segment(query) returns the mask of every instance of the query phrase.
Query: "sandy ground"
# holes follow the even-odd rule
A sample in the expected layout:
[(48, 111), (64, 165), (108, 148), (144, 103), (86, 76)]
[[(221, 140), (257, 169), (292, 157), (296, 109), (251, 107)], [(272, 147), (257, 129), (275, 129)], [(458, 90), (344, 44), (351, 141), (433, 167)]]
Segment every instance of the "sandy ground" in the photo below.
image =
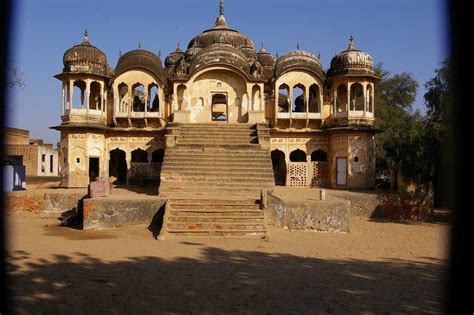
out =
[(103, 313), (167, 313), (190, 314), (213, 313), (290, 314), (392, 312), (436, 313), (442, 311), (442, 293), (446, 263), (446, 242), (449, 229), (447, 225), (419, 223), (415, 224), (385, 223), (372, 222), (362, 218), (352, 218), (350, 234), (290, 232), (270, 227), (268, 238), (232, 238), (222, 239), (201, 238), (158, 241), (154, 239), (146, 226), (131, 226), (105, 231), (82, 231), (58, 226), (58, 220), (25, 213), (8, 214), (10, 231), (9, 270), (11, 277), (15, 313), (37, 313), (41, 314), (62, 313), (76, 314)]

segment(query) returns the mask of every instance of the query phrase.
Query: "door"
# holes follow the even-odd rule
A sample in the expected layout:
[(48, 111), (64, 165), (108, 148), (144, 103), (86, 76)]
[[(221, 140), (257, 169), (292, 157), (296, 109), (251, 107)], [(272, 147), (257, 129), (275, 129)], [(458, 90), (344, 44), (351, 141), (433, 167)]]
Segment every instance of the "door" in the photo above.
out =
[(95, 178), (99, 176), (99, 158), (97, 157), (90, 157), (89, 160), (89, 174), (90, 182), (94, 181), (97, 179)]
[(337, 185), (346, 186), (347, 184), (347, 158), (337, 158), (336, 161), (336, 168), (337, 176), (336, 183)]

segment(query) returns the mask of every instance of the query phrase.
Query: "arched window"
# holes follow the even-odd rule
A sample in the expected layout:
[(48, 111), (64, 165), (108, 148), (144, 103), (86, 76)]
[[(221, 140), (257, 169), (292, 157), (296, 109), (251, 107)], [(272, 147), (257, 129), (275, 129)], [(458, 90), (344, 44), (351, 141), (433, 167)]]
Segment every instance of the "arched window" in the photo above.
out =
[(85, 108), (86, 104), (85, 103), (85, 98), (86, 82), (81, 80), (78, 80), (73, 82), (73, 94), (72, 107), (77, 109), (84, 108)]
[(177, 93), (178, 109), (181, 110), (185, 110), (185, 98), (186, 86), (182, 84), (177, 87)]
[(147, 152), (141, 149), (137, 149), (133, 151), (132, 150), (131, 156), (132, 154), (132, 158), (131, 162), (137, 162), (144, 163), (148, 162), (148, 156)]
[(153, 83), (149, 85), (148, 90), (148, 96), (147, 103), (148, 111), (151, 112), (159, 112), (159, 107), (160, 103), (159, 98), (159, 90), (158, 86), (154, 83)]
[(327, 157), (327, 153), (324, 151), (320, 149), (316, 150), (311, 153), (311, 161), (314, 162), (326, 162), (328, 161)]
[(370, 83), (367, 87), (367, 111), (369, 112), (373, 112), (373, 105), (372, 86)]
[(253, 110), (256, 110), (260, 108), (260, 88), (258, 85), (254, 85), (252, 89), (252, 102)]
[(128, 85), (122, 82), (118, 85), (119, 101), (119, 112), (128, 112), (130, 104), (130, 100), (129, 89)]
[(300, 112), (306, 112), (306, 105), (305, 88), (302, 84), (298, 84), (293, 87), (293, 100), (292, 111), (297, 113)]
[(364, 109), (364, 101), (363, 86), (359, 83), (355, 83), (350, 86), (351, 97), (351, 110), (359, 111), (363, 111)]
[(285, 84), (283, 84), (279, 87), (278, 96), (278, 111), (281, 112), (288, 113), (289, 111), (289, 86)]
[(347, 90), (347, 86), (344, 84), (340, 84), (337, 89), (336, 104), (337, 109), (336, 107), (337, 112), (347, 112), (348, 95)]
[(125, 184), (127, 179), (127, 170), (126, 153), (122, 150), (118, 149), (110, 150), (109, 167), (109, 176), (117, 178), (115, 184)]
[(317, 84), (312, 84), (309, 89), (309, 112), (311, 113), (315, 113), (320, 112), (319, 96), (320, 92), (319, 87)]
[(90, 86), (89, 103), (89, 109), (94, 110), (101, 110), (102, 108), (102, 99), (101, 86), (99, 82), (95, 81), (93, 81)]
[(146, 101), (145, 96), (145, 91), (144, 87), (141, 83), (137, 83), (132, 86), (133, 104), (133, 111), (136, 112), (144, 112), (145, 110), (145, 105)]
[(305, 152), (299, 149), (295, 150), (290, 153), (290, 161), (293, 162), (307, 162), (307, 157)]

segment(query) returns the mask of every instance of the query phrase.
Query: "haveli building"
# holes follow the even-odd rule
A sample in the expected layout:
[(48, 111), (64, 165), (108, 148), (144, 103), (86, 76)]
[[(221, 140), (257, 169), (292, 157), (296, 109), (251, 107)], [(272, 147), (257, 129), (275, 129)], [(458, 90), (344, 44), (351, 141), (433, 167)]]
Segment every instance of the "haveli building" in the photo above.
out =
[[(242, 167), (248, 166), (248, 171), (240, 170), (237, 161), (227, 164), (224, 152), (213, 159), (212, 154), (231, 145), (251, 153), (258, 147), (261, 155), (270, 162), (271, 181), (261, 181), (267, 185), (282, 184), (293, 187), (373, 188), (375, 180), (374, 117), (374, 86), (376, 79), (371, 56), (356, 48), (352, 36), (347, 49), (335, 55), (327, 72), (322, 69), (320, 57), (299, 48), (276, 58), (262, 47), (258, 52), (252, 40), (230, 27), (224, 16), (224, 8), (221, 0), (220, 13), (214, 26), (192, 38), (185, 51), (179, 47), (162, 61), (158, 55), (141, 48), (124, 53), (113, 70), (108, 64), (106, 54), (89, 42), (87, 31), (82, 43), (67, 50), (63, 58), (64, 70), (56, 76), (62, 83), (61, 125), (53, 127), (61, 132), (62, 179), (64, 187), (85, 187), (93, 178), (113, 176), (122, 184), (138, 184), (159, 179), (163, 182), (186, 181), (186, 173), (195, 172), (189, 180), (204, 189), (200, 183), (207, 174), (215, 176), (212, 182), (219, 186), (226, 186), (218, 180), (225, 177), (225, 182), (240, 181), (247, 185), (259, 185), (259, 174), (268, 179), (268, 172), (259, 173), (257, 163), (252, 170), (251, 156), (241, 158)], [(194, 159), (192, 152), (199, 152), (215, 170)]]

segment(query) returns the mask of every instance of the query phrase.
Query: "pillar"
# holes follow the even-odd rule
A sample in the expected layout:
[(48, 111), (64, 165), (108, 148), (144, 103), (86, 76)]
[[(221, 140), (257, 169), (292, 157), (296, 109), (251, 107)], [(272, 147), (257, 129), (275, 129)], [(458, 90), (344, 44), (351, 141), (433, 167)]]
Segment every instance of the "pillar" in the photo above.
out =
[(65, 84), (63, 80), (62, 85), (62, 89), (61, 96), (62, 94), (61, 103), (61, 115), (62, 117), (65, 113)]
[(86, 98), (85, 102), (86, 108), (86, 114), (89, 114), (89, 106), (90, 90), (90, 84), (91, 84), (90, 80), (86, 80), (85, 99)]
[(75, 83), (71, 80), (69, 80), (69, 109), (72, 109), (73, 107), (73, 85)]
[(348, 80), (346, 89), (347, 91), (347, 103), (348, 101), (347, 108), (347, 112), (350, 112), (352, 110), (351, 107), (351, 95), (350, 84)]

